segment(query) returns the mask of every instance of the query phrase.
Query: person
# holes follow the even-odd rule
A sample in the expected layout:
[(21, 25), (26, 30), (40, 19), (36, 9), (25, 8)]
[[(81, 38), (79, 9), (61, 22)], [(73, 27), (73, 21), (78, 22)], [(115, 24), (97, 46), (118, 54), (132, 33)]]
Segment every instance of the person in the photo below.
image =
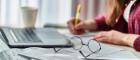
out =
[(135, 50), (140, 51), (140, 0), (107, 0), (107, 9), (106, 14), (97, 16), (95, 19), (85, 20), (80, 20), (79, 18), (79, 23), (75, 25), (74, 24), (75, 19), (74, 18), (69, 21), (68, 22), (68, 26), (71, 33), (76, 34), (82, 34), (86, 32), (87, 31), (99, 31), (99, 33), (97, 33), (94, 37), (97, 41), (107, 43), (119, 45), (123, 45), (131, 47), (133, 47)]

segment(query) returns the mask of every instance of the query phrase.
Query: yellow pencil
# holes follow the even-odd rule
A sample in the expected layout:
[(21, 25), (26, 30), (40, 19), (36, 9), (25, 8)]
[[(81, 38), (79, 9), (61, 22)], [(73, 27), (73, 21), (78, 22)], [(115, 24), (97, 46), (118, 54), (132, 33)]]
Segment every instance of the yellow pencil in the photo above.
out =
[(81, 5), (79, 3), (77, 6), (75, 18), (75, 25), (78, 24), (78, 20), (80, 19), (81, 7)]

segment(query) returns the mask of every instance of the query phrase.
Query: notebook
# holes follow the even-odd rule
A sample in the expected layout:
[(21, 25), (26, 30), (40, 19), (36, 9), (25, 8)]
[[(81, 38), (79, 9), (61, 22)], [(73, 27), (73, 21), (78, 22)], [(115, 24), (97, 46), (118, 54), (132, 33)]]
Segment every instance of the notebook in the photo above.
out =
[(49, 48), (53, 48), (60, 47), (58, 48), (63, 47), (72, 47), (72, 45), (70, 41), (70, 40), (67, 39), (65, 35), (64, 37), (64, 35), (59, 33), (55, 28), (3, 28), (1, 29), (3, 34), (3, 35), (5, 38), (5, 40), (7, 40), (9, 46), (15, 48), (19, 48), (34, 47), (42, 47)]

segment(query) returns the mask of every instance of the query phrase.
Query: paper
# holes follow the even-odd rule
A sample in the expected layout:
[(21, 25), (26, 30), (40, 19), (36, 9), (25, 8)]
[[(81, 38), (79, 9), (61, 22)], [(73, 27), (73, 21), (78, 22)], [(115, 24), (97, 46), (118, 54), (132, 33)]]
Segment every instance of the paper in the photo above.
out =
[(0, 60), (26, 60), (28, 59), (18, 56), (18, 53), (22, 52), (22, 49), (9, 49), (11, 50), (6, 50), (0, 53)]
[[(31, 49), (33, 48), (29, 49), (31, 48), (27, 49), (28, 50), (24, 49), (26, 50), (22, 53), (19, 54), (27, 56), (31, 57), (36, 58), (38, 58), (43, 60), (47, 60), (48, 57), (48, 60), (54, 60), (52, 59), (57, 60), (64, 60), (68, 59), (66, 60), (70, 59), (73, 60), (73, 58), (78, 59), (76, 60), (83, 58), (84, 58), (81, 54), (80, 52), (79, 54), (79, 50), (76, 50), (72, 48), (61, 48), (63, 49), (57, 48), (57, 50), (59, 50), (56, 54), (53, 49), (47, 49), (43, 48)], [(101, 49), (98, 53), (94, 54), (92, 54), (88, 57), (86, 58), (96, 59), (96, 58), (111, 59), (116, 60), (114, 59), (118, 60), (122, 60), (120, 59), (126, 60), (124, 59), (128, 60), (132, 60), (130, 59), (135, 60), (135, 59), (137, 60), (137, 57), (132, 53), (122, 48), (118, 48), (118, 46), (110, 45), (111, 44), (100, 43), (101, 47)], [(88, 46), (86, 45), (84, 45), (80, 50), (82, 51), (84, 55), (87, 55), (91, 53)], [(82, 37), (81, 37), (83, 41), (84, 44), (87, 44), (88, 42), (92, 37), (93, 36), (84, 37), (87, 35), (82, 35)], [(93, 49), (97, 49), (100, 47), (93, 46), (96, 44), (92, 44), (89, 46), (95, 48)], [(68, 38), (73, 37), (73, 35), (67, 35)], [(92, 35), (91, 33), (90, 35)]]
[[(31, 49), (33, 48), (29, 48), (27, 49), (23, 49), (25, 50), (21, 53), (18, 54), (20, 54), (28, 57), (35, 58), (43, 60), (64, 60), (68, 59), (67, 60), (69, 59), (74, 60), (74, 59), (78, 60), (79, 58), (79, 60), (84, 57), (77, 51), (71, 48), (62, 49), (56, 53), (55, 53), (53, 49), (38, 48), (34, 49), (36, 48)], [(120, 49), (115, 49), (115, 47), (108, 47), (108, 45), (106, 45), (104, 46), (109, 48), (107, 49), (108, 48), (104, 49), (103, 47), (104, 51), (103, 50), (100, 52), (96, 54), (93, 54), (87, 58), (94, 59), (111, 59), (116, 60), (114, 59), (119, 60), (137, 60), (137, 57), (132, 53), (128, 51)], [(84, 47), (82, 50), (82, 53), (83, 51), (85, 55), (91, 53), (87, 50), (88, 49)], [(110, 50), (111, 48), (112, 50), (112, 51)], [(116, 50), (113, 50), (114, 49)]]
[(9, 50), (10, 49), (6, 43), (4, 42), (2, 42), (4, 41), (0, 39), (0, 53), (6, 50)]
[[(67, 59), (74, 60), (75, 60), (76, 56), (77, 55), (70, 55), (70, 53), (74, 53), (69, 51), (63, 50), (62, 51), (60, 50), (59, 52), (55, 53), (53, 49), (49, 49), (39, 48), (34, 49), (36, 48), (27, 48), (29, 49), (25, 49), (23, 53), (18, 53), (22, 56), (25, 56), (31, 58), (39, 59), (44, 60), (67, 60), (65, 59), (69, 60)], [(64, 51), (63, 52), (63, 53), (60, 52)], [(57, 50), (58, 50), (58, 49), (57, 48)], [(76, 60), (77, 60), (77, 59), (76, 58)]]
[(44, 54), (43, 56), (45, 57), (41, 60), (80, 60), (76, 57), (78, 56), (74, 56), (65, 54)]
[[(100, 43), (101, 47), (101, 51), (98, 53), (94, 55), (98, 56), (100, 55), (104, 55), (114, 52), (118, 52), (124, 49), (120, 48), (107, 44), (103, 43)], [(79, 36), (81, 35), (77, 35), (80, 37), (81, 37), (82, 40), (84, 44), (88, 44), (89, 43), (89, 39), (90, 40), (95, 36), (91, 36), (95, 34), (96, 33), (91, 33), (89, 34)], [(99, 49), (98, 43), (94, 40), (92, 41), (90, 41), (90, 43), (94, 42), (96, 43), (90, 44), (91, 49), (93, 47), (95, 49)], [(89, 51), (88, 46), (84, 46), (82, 49), (82, 51), (88, 54), (89, 53), (88, 49)], [(77, 42), (76, 40), (75, 43)], [(67, 36), (68, 36), (68, 35), (67, 34)]]
[(139, 60), (134, 54), (128, 51), (121, 51), (113, 54), (107, 55), (109, 56), (103, 56), (105, 57), (117, 59), (124, 60)]
[[(120, 48), (117, 46), (109, 44), (101, 43), (100, 42), (101, 48), (101, 49), (99, 53), (93, 54), (90, 56), (88, 57), (91, 58), (95, 58), (99, 57), (99, 58), (103, 57), (114, 58), (124, 58), (125, 59), (126, 58), (127, 60), (127, 57), (134, 59), (137, 59), (135, 55), (128, 51), (126, 53), (126, 50), (122, 48)], [(82, 39), (84, 43), (88, 43), (89, 40), (94, 37), (93, 35), (97, 34), (95, 33), (87, 33), (83, 35), (77, 35), (82, 38), (80, 39)], [(91, 53), (88, 48), (89, 47), (84, 46), (81, 50), (85, 55), (87, 55)], [(89, 46), (93, 46), (93, 48), (97, 49), (100, 47), (94, 46), (98, 44), (93, 44)], [(66, 36), (72, 37), (76, 35), (69, 34), (66, 34)], [(79, 55), (79, 58), (83, 58), (83, 56)]]

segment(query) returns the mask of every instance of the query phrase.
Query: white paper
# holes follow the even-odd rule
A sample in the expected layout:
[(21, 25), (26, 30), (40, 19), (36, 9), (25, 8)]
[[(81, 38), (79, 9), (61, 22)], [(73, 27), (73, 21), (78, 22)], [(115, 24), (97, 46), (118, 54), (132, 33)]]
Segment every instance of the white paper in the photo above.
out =
[(0, 52), (2, 52), (6, 50), (9, 50), (10, 49), (6, 43), (4, 42), (2, 42), (4, 41), (0, 39)]
[[(46, 60), (50, 58), (50, 60), (52, 60), (52, 58), (55, 60), (61, 60), (65, 59), (64, 60), (68, 59), (77, 58), (75, 59), (83, 58), (83, 57), (79, 52), (79, 50), (76, 50), (72, 48), (64, 48), (59, 51), (56, 53), (55, 53), (53, 49), (37, 48), (39, 49), (28, 49), (28, 52), (26, 49), (25, 52), (19, 54), (21, 54), (27, 56), (28, 56), (41, 59)], [(134, 60), (138, 58), (132, 53), (122, 48), (120, 48), (117, 46), (112, 45), (103, 43), (99, 43), (101, 44), (101, 51), (97, 52), (99, 53), (93, 54), (87, 58), (97, 59), (96, 58), (112, 59), (115, 60), (115, 59), (118, 60), (122, 60), (120, 59), (126, 60), (124, 59), (128, 60), (132, 60), (130, 59)], [(91, 53), (88, 48), (87, 46), (83, 46), (81, 50), (85, 55), (87, 55)], [(90, 37), (83, 37), (83, 36), (82, 34), (82, 39), (85, 44), (93, 37), (88, 36)], [(70, 37), (71, 36), (72, 38), (72, 35), (70, 35), (69, 34), (69, 39)], [(94, 47), (96, 49), (100, 47)], [(91, 45), (93, 46), (96, 44)], [(67, 36), (68, 38), (68, 35)]]
[[(93, 54), (90, 56), (88, 57), (91, 58), (101, 58), (105, 57), (110, 59), (111, 57), (111, 59), (114, 58), (114, 59), (118, 58), (129, 59), (127, 58), (133, 59), (137, 59), (137, 57), (132, 53), (122, 48), (120, 48), (117, 46), (109, 44), (101, 43), (100, 42), (101, 46), (101, 51), (99, 53)], [(93, 35), (97, 34), (95, 33), (88, 33), (83, 35), (79, 35), (77, 36), (82, 37), (83, 40), (86, 44), (91, 38), (95, 37)], [(85, 55), (88, 55), (90, 52), (86, 46), (85, 46), (81, 49), (82, 51)], [(66, 36), (72, 37), (76, 35), (69, 34), (66, 34)], [(83, 58), (83, 56), (79, 55), (79, 58)], [(96, 49), (99, 47), (94, 47)], [(88, 36), (89, 37), (84, 37), (84, 36)], [(93, 46), (96, 44), (91, 45)]]

